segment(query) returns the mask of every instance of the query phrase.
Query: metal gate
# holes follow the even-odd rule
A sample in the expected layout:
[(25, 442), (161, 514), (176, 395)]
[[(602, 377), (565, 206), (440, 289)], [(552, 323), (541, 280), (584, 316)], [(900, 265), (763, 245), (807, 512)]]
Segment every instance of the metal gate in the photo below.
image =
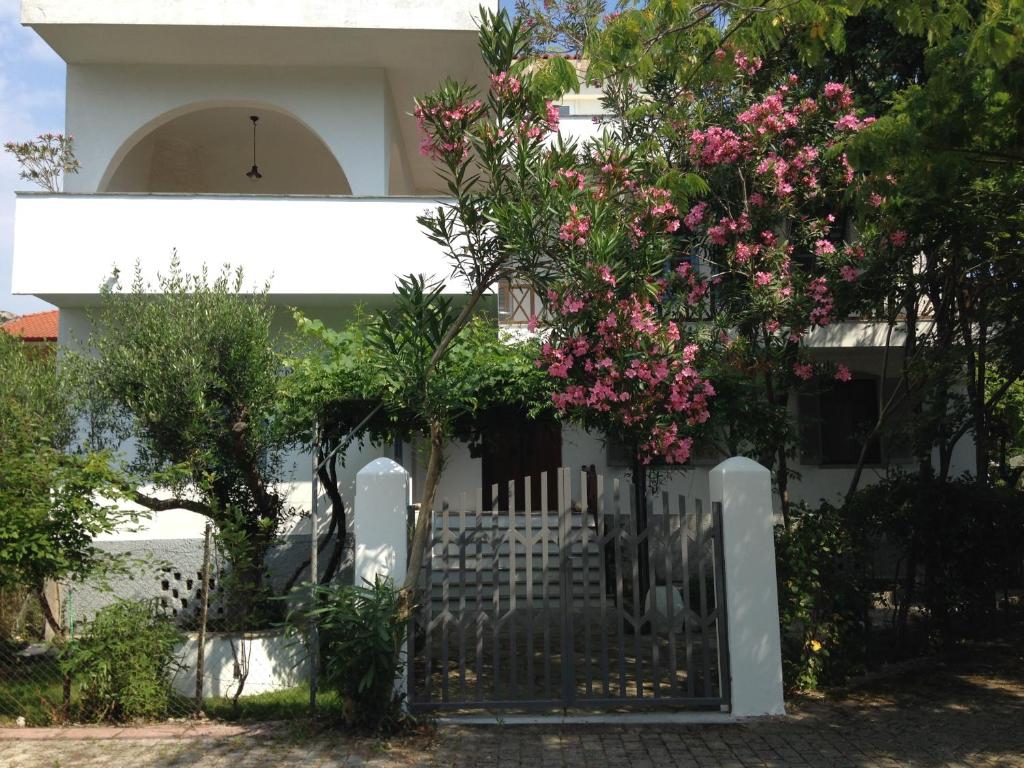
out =
[[(409, 633), (410, 676), (409, 699), (412, 711), (501, 709), (506, 710), (625, 709), (641, 707), (728, 709), (729, 684), (722, 557), (720, 506), (662, 492), (649, 499), (646, 529), (640, 531), (631, 508), (631, 486), (614, 478), (606, 489), (604, 479), (592, 472), (561, 469), (551, 484), (546, 474), (521, 481), (518, 504), (515, 483), (509, 483), (507, 510), (484, 511), (482, 492), (436, 514)], [(540, 510), (530, 509), (535, 483), (539, 483)], [(558, 496), (549, 500), (550, 486)]]

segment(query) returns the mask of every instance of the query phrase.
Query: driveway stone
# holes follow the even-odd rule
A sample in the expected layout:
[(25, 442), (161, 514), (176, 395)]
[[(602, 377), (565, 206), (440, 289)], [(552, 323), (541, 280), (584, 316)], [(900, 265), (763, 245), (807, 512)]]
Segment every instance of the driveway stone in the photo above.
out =
[(881, 681), (831, 698), (801, 698), (789, 703), (790, 716), (729, 725), (569, 726), (442, 726), (437, 732), (381, 743), (329, 731), (313, 732), (303, 724), (243, 726), (169, 724), (144, 729), (25, 729), (0, 731), (0, 765), (4, 768), (165, 768), (255, 768), (289, 766), (300, 768), (405, 768), (413, 766), (444, 768), (627, 768), (797, 766), (840, 766), (852, 768), (1024, 766), (1024, 649), (1011, 645), (976, 648), (970, 658)]

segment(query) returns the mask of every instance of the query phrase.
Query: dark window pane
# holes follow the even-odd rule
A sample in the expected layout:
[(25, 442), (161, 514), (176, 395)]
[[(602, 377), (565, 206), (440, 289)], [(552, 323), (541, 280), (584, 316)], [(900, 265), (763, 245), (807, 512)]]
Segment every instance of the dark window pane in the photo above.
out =
[[(877, 421), (879, 410), (877, 381), (870, 379), (858, 379), (848, 382), (837, 382), (820, 395), (821, 443), (822, 464), (843, 465), (852, 465), (858, 462), (864, 438)], [(881, 464), (880, 441), (876, 438), (870, 442), (866, 456), (866, 464)]]
[[(548, 472), (548, 509), (553, 511), (558, 509), (556, 471), (561, 465), (561, 428), (558, 423), (548, 420), (532, 420), (510, 413), (495, 437), (481, 446), (483, 497), (484, 509), (509, 510), (508, 485), (510, 481), (515, 481), (516, 510), (525, 510), (525, 477), (531, 477), (531, 509), (539, 511), (541, 506), (540, 472)], [(492, 484), (499, 484), (497, 499), (492, 499)]]

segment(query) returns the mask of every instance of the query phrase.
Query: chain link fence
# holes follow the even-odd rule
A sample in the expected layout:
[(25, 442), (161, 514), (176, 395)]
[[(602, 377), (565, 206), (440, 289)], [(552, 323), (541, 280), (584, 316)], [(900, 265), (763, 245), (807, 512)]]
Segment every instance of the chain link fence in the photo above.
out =
[[(230, 631), (231, 586), (216, 555), (209, 562), (209, 593), (204, 595), (202, 541), (198, 542), (199, 554), (179, 557), (179, 565), (153, 561), (136, 566), (132, 576), (110, 585), (50, 585), (46, 596), (53, 613), (62, 618), (64, 639), (47, 630), (39, 596), (25, 589), (0, 589), (0, 726), (36, 726), (101, 720), (188, 718), (200, 713), (217, 719), (254, 720), (304, 718), (310, 715), (310, 667), (305, 633), (301, 629), (287, 631), (283, 623), (291, 602), (286, 598), (269, 599), (270, 613), (260, 619), (258, 630)], [(93, 617), (105, 607), (122, 601), (147, 606), (152, 615), (162, 616), (176, 631), (172, 661), (161, 669), (158, 682), (145, 679), (144, 670), (117, 669), (136, 663), (129, 651), (146, 647), (145, 637), (124, 637), (122, 660), (97, 683), (94, 675), (66, 675), (65, 647), (91, 638)], [(266, 574), (276, 593), (281, 594), (296, 569), (296, 557), (286, 557)], [(319, 692), (316, 711), (327, 716), (341, 708), (330, 692)], [(114, 690), (114, 700), (103, 706), (97, 705), (97, 688)], [(140, 708), (136, 700), (141, 691), (159, 704)]]

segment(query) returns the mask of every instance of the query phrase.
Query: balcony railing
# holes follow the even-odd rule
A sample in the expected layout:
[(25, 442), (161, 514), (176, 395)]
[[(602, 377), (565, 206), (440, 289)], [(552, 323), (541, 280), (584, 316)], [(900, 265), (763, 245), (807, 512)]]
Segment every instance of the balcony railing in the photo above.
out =
[[(16, 202), (13, 275), (13, 292), (68, 300), (95, 295), (116, 268), (123, 275), (130, 275), (138, 262), (145, 278), (152, 280), (166, 268), (175, 252), (185, 271), (214, 270), (225, 264), (243, 268), (247, 287), (268, 284), (271, 295), (302, 297), (346, 295), (365, 296), (393, 294), (396, 275), (413, 273), (447, 279), (451, 270), (441, 248), (427, 238), (416, 217), (439, 202), (432, 198), (258, 197), (220, 195), (84, 195), (20, 193)], [(451, 293), (462, 293), (465, 287), (456, 278), (449, 281)]]

